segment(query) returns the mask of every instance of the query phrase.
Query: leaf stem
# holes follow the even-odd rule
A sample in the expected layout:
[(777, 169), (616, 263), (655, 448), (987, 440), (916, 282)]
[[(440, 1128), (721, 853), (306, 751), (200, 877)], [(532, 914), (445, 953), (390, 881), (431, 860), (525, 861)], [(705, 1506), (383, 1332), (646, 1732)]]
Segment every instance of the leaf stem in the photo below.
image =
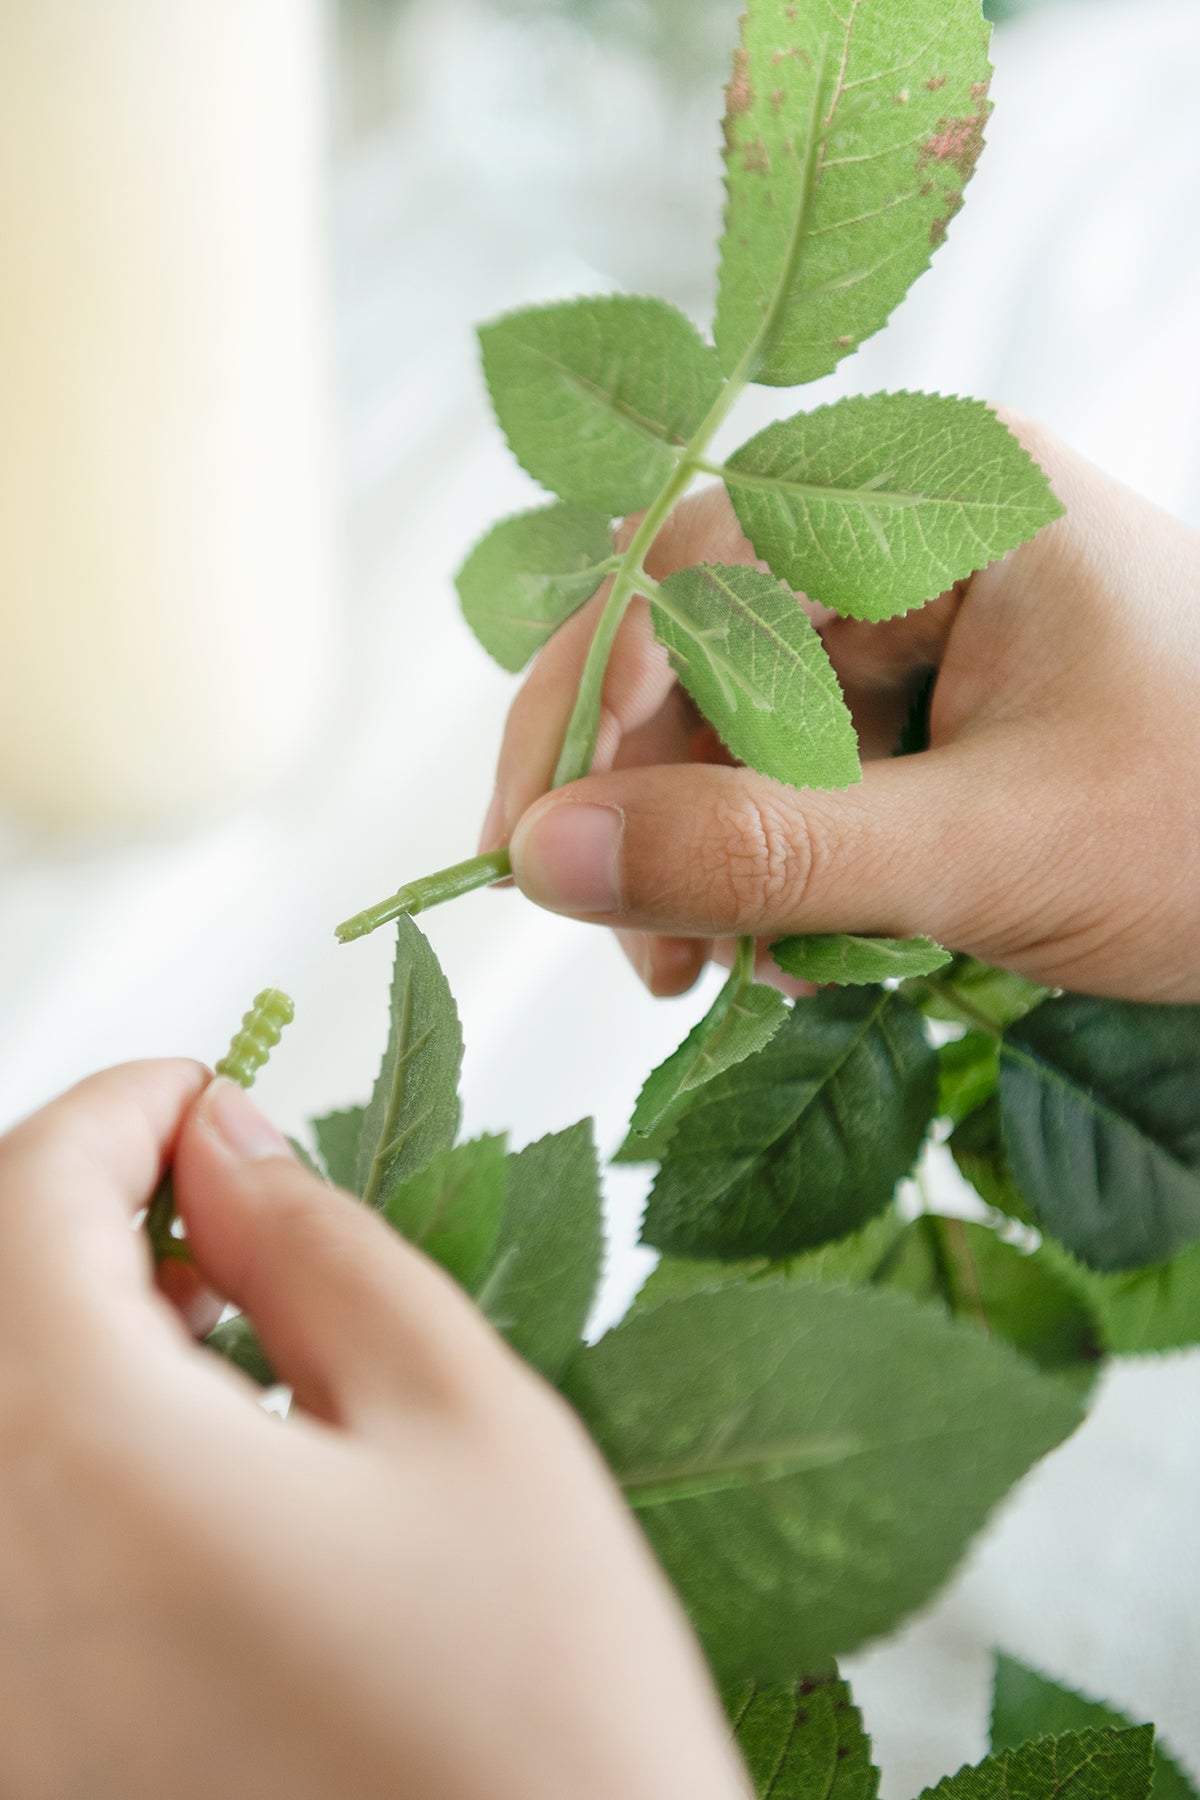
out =
[(734, 966), (734, 973), (741, 985), (751, 985), (754, 979), (757, 944), (753, 935), (738, 938)]
[(511, 860), (506, 847), (485, 855), (477, 856), (409, 883), (387, 899), (368, 908), (336, 927), (336, 937), (344, 944), (365, 936), (401, 916), (412, 915), (511, 876)]

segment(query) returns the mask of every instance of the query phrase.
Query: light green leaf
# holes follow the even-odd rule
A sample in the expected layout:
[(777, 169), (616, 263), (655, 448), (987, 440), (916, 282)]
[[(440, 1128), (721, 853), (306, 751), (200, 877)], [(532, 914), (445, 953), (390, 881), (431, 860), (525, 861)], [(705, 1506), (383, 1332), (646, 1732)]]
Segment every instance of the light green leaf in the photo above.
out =
[(642, 1232), (645, 1241), (670, 1254), (701, 1258), (786, 1257), (855, 1231), (888, 1203), (897, 1181), (912, 1169), (935, 1106), (936, 1061), (917, 1013), (897, 994), (877, 989), (828, 989), (794, 1007), (789, 1019), (766, 1048), (711, 1082), (696, 1096), (673, 1133), (652, 1191)]
[(981, 151), (989, 111), (989, 31), (976, 0), (849, 0), (840, 8), (824, 0), (750, 0), (729, 91), (725, 125), (727, 201), (715, 338), (725, 372), (748, 366), (751, 379), (783, 386), (816, 380), (882, 326), (942, 241)]
[(1098, 1315), (1107, 1350), (1118, 1356), (1156, 1355), (1200, 1345), (1200, 1242), (1165, 1263), (1132, 1272), (1102, 1274), (1085, 1267), (1051, 1239), (1044, 1241), (1042, 1254), (1052, 1258), (1056, 1268)]
[(629, 1136), (613, 1161), (638, 1162), (659, 1160), (677, 1120), (688, 1105), (688, 1097), (720, 1073), (766, 1046), (788, 1016), (788, 1005), (776, 989), (744, 981), (735, 970), (722, 989), (708, 1014), (695, 1026), (675, 1052), (653, 1071), (642, 1088), (631, 1122)]
[(391, 1226), (456, 1277), (467, 1290), (472, 1290), (487, 1268), (495, 1250), (504, 1208), (507, 1177), (505, 1138), (491, 1135), (441, 1151), (417, 1174), (391, 1189), (382, 1210)]
[(1159, 1006), (1067, 996), (1050, 1000), (1006, 1031), (1001, 1051), (1001, 1106), (1004, 1136), (1015, 1181), (1045, 1228), (1086, 1264), (1100, 1270), (1135, 1268), (1167, 1260), (1200, 1236), (1200, 1006)]
[(579, 1345), (601, 1272), (603, 1250), (599, 1174), (590, 1121), (542, 1139), (508, 1160), (507, 1196), (492, 1264), (476, 1296), (482, 1310), (524, 1358), (552, 1380), (557, 1378)]
[(508, 315), (480, 331), (485, 373), (496, 415), (518, 462), (552, 492), (612, 517), (649, 505), (676, 465), (678, 448), (687, 443), (707, 416), (722, 383), (716, 356), (685, 317), (661, 300), (611, 296), (540, 307)]
[(507, 671), (518, 673), (561, 624), (595, 593), (615, 552), (611, 524), (606, 516), (569, 503), (560, 503), (502, 521), (472, 551), (458, 574), (456, 583), (465, 618), (484, 649)]
[(958, 1125), (995, 1095), (999, 1085), (999, 1044), (997, 1039), (982, 1031), (968, 1031), (962, 1037), (939, 1047), (939, 1084), (938, 1115)]
[(786, 937), (771, 944), (771, 955), (779, 967), (793, 977), (819, 984), (876, 984), (891, 978), (909, 977), (934, 971), (951, 962), (951, 953), (927, 937), (896, 939), (836, 934)]
[(366, 1108), (361, 1106), (331, 1113), (310, 1122), (319, 1153), (329, 1179), (333, 1184), (353, 1193), (358, 1193), (358, 1150)]
[(759, 1794), (765, 1800), (875, 1800), (880, 1777), (871, 1760), (871, 1746), (848, 1686), (833, 1673), (774, 1687), (747, 1682), (723, 1696), (738, 1745)]
[[(1014, 1659), (997, 1655), (991, 1741), (993, 1751), (1014, 1747), (1031, 1740), (1073, 1731), (1128, 1727), (1132, 1721), (1112, 1708), (1096, 1703), (1039, 1675)], [(1173, 1759), (1156, 1740), (1154, 1751), (1152, 1791), (1155, 1800), (1197, 1800), (1196, 1791)]]
[(763, 572), (748, 566), (705, 565), (680, 571), (661, 583), (651, 609), (655, 633), (670, 652), (672, 665), (689, 693), (739, 761), (765, 775), (798, 787), (840, 788), (861, 780), (856, 733), (836, 676), (817, 632), (789, 590)]
[(915, 978), (904, 985), (903, 993), (930, 1017), (975, 1028), (979, 1026), (1001, 1028), (1016, 1021), (1047, 998), (1052, 991), (1010, 971), (993, 967), (968, 956), (957, 954), (948, 969), (937, 972), (935, 976)]
[(433, 951), (411, 918), (400, 918), (390, 1005), (390, 1032), (382, 1067), (363, 1119), (357, 1157), (357, 1190), (368, 1204), (382, 1209), (398, 1185), (421, 1170), (439, 1150), (449, 1147), (457, 1133), (459, 1114), (457, 1085), (462, 1056), (462, 1036), (454, 1000)]
[(779, 577), (814, 600), (860, 619), (879, 621), (921, 605), (1030, 538), (1064, 512), (1040, 468), (992, 411), (979, 401), (924, 394), (883, 393), (846, 399), (771, 425), (734, 454), (725, 465), (726, 482), (737, 515), (756, 551)]
[(1040, 1800), (1148, 1800), (1152, 1781), (1153, 1728), (1142, 1727), (1129, 1730), (1086, 1730), (1040, 1739), (1017, 1748), (1004, 1749), (976, 1766), (965, 1767), (924, 1792), (921, 1800)]
[(600, 1445), (689, 1612), (720, 1680), (787, 1681), (889, 1629), (937, 1589), (991, 1509), (1025, 1470), (1076, 1426), (1081, 1408), (1067, 1384), (1041, 1376), (1007, 1348), (894, 1294), (775, 1279), (672, 1300), (633, 1315), (571, 1365), (565, 1388)]
[[(1015, 1180), (1003, 1136), (999, 1095), (994, 1091), (954, 1127), (948, 1142), (948, 1147), (961, 1174), (985, 1203), (996, 1211), (1027, 1224), (1037, 1224), (1036, 1215)], [(999, 1081), (999, 1048), (996, 1044), (995, 1073)]]

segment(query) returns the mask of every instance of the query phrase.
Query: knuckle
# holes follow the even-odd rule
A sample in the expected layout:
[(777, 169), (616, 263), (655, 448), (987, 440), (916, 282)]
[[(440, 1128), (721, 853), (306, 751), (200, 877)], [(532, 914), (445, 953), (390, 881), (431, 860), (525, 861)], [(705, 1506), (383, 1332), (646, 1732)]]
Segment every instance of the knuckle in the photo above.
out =
[(747, 791), (727, 806), (709, 848), (707, 874), (715, 928), (743, 934), (801, 907), (811, 887), (818, 864), (818, 842), (803, 813), (772, 794)]

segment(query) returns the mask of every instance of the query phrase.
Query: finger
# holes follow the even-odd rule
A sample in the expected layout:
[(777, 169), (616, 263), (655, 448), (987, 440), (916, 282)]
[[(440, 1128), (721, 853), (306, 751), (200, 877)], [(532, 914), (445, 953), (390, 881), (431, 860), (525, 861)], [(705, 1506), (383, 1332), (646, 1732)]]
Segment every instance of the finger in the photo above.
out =
[(658, 768), (593, 777), (540, 800), (521, 820), (511, 842), (515, 877), (528, 896), (553, 910), (622, 928), (698, 937), (844, 931), (905, 936), (927, 932), (956, 948), (969, 948), (980, 894), (1019, 880), (1031, 857), (1053, 853), (1045, 839), (1044, 764), (1039, 744), (1021, 761), (1006, 735), (1000, 748), (983, 732), (961, 747), (867, 765), (862, 784), (839, 793), (792, 789), (742, 769), (711, 767)]
[(133, 1217), (145, 1206), (168, 1163), (185, 1113), (210, 1077), (206, 1069), (191, 1061), (166, 1060), (132, 1063), (92, 1076), (15, 1128), (0, 1143), (0, 1317), (25, 1319), (31, 1327), (50, 1318), (47, 1299), (56, 1289), (61, 1295), (52, 1321), (60, 1325), (63, 1311), (85, 1297), (122, 1303), (150, 1294), (146, 1249), (129, 1227)]
[(710, 957), (711, 945), (706, 939), (666, 936), (650, 933), (618, 931), (617, 937), (630, 963), (651, 994), (659, 998), (673, 998), (685, 993), (695, 984)]
[(280, 1135), (235, 1083), (214, 1081), (183, 1127), (176, 1152), (175, 1175), (179, 1206), (198, 1267), (208, 1282), (247, 1312), (279, 1377), (293, 1387), (301, 1408), (330, 1424), (379, 1429), (399, 1406), (470, 1401), (491, 1370), (506, 1366), (500, 1343), (455, 1284), (393, 1232), (378, 1215), (301, 1167)]

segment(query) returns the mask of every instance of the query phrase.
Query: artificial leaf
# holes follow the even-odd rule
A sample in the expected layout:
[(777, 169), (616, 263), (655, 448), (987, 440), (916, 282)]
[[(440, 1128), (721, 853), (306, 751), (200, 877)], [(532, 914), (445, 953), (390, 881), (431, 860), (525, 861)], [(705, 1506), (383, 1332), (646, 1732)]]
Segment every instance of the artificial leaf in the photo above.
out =
[(734, 508), (757, 553), (778, 576), (814, 600), (863, 620), (883, 620), (919, 606), (1027, 540), (1063, 512), (1042, 471), (993, 411), (979, 401), (915, 393), (882, 393), (849, 398), (770, 425), (726, 461), (725, 477)]
[(709, 1010), (674, 1052), (650, 1074), (639, 1095), (627, 1140), (614, 1161), (634, 1162), (658, 1160), (676, 1121), (688, 1104), (688, 1097), (720, 1073), (766, 1046), (787, 1017), (788, 1007), (780, 993), (772, 988), (746, 981), (735, 970)]
[(1065, 996), (1047, 1002), (1006, 1031), (1001, 1050), (1001, 1108), (1005, 1143), (1016, 1182), (1046, 1229), (1087, 1265), (1102, 1270), (1134, 1268), (1167, 1260), (1200, 1236), (1200, 1006), (1163, 1006)]
[(788, 1681), (892, 1627), (939, 1586), (991, 1509), (1025, 1470), (1075, 1428), (1081, 1407), (1067, 1383), (1042, 1377), (1012, 1351), (896, 1294), (775, 1278), (667, 1301), (633, 1315), (571, 1364), (565, 1387), (607, 1458), (685, 1604), (720, 1680)]
[(763, 774), (798, 787), (841, 788), (861, 780), (857, 740), (851, 716), (820, 636), (789, 590), (760, 570), (744, 565), (704, 565), (679, 571), (662, 582), (651, 608), (655, 633), (669, 651), (673, 668), (701, 711), (739, 761)]
[(519, 1353), (546, 1376), (555, 1380), (578, 1347), (599, 1279), (602, 1260), (601, 1200), (598, 1167), (590, 1120), (542, 1139), (509, 1159), (504, 1210), (491, 1266), (476, 1296), (480, 1307)]
[(1151, 1790), (1154, 1735), (1151, 1726), (1126, 1730), (1088, 1729), (1040, 1739), (1000, 1751), (979, 1764), (963, 1768), (923, 1793), (920, 1800), (1147, 1800)]
[(995, 1095), (999, 1085), (999, 1043), (995, 1037), (981, 1031), (969, 1031), (960, 1038), (949, 1042), (939, 1048), (939, 1082), (938, 1115), (958, 1125)]
[(507, 671), (518, 673), (564, 621), (592, 596), (602, 580), (615, 550), (611, 525), (606, 515), (564, 502), (505, 520), (492, 529), (473, 550), (459, 572), (456, 583), (465, 618), (484, 649)]
[(790, 1256), (855, 1230), (887, 1204), (897, 1183), (913, 1166), (936, 1102), (936, 1061), (917, 1013), (898, 995), (885, 989), (828, 989), (798, 1005), (766, 1048), (708, 1084), (690, 1104), (670, 1140), (651, 1195), (643, 1229), (643, 1240), (672, 1255), (726, 1258)]
[(358, 1150), (356, 1189), (368, 1204), (383, 1208), (395, 1187), (421, 1170), (438, 1150), (449, 1147), (457, 1133), (459, 1114), (457, 1085), (462, 1056), (462, 1036), (455, 1003), (433, 951), (411, 918), (400, 918), (390, 1002), (390, 1032), (382, 1067), (363, 1119)]
[(871, 1744), (847, 1684), (834, 1672), (778, 1686), (744, 1683), (723, 1696), (735, 1737), (759, 1796), (771, 1800), (875, 1800), (880, 1777), (871, 1760)]
[(333, 1184), (351, 1192), (358, 1192), (358, 1151), (366, 1109), (360, 1106), (333, 1112), (321, 1118), (312, 1120), (311, 1124), (319, 1153), (329, 1179)]
[[(1114, 1709), (1092, 1701), (1044, 1677), (1014, 1659), (1000, 1655), (996, 1658), (991, 1744), (993, 1751), (1019, 1746), (1028, 1740), (1088, 1729), (1126, 1728), (1134, 1722)], [(1197, 1800), (1195, 1789), (1157, 1739), (1153, 1748), (1153, 1800)]]
[(771, 385), (792, 385), (825, 376), (856, 345), (879, 329), (942, 242), (981, 151), (989, 111), (989, 31), (976, 0), (871, 0), (851, 0), (840, 10), (824, 0), (750, 0), (729, 90), (725, 128), (728, 197), (715, 336), (723, 368)]
[(205, 1346), (238, 1368), (260, 1387), (269, 1388), (279, 1383), (251, 1321), (244, 1314), (235, 1314), (228, 1319), (221, 1321), (203, 1340)]
[(1200, 1242), (1164, 1263), (1130, 1272), (1100, 1274), (1078, 1262), (1051, 1239), (1046, 1240), (1041, 1254), (1052, 1258), (1059, 1272), (1097, 1313), (1107, 1350), (1118, 1356), (1156, 1355), (1200, 1345)]
[(949, 968), (937, 972), (932, 978), (917, 978), (905, 984), (904, 993), (930, 1017), (971, 1027), (1002, 1028), (1022, 1017), (1048, 997), (1052, 991), (1008, 970), (996, 968), (965, 955), (956, 954)]
[(771, 945), (771, 955), (779, 967), (791, 976), (820, 984), (870, 984), (932, 972), (951, 962), (951, 954), (929, 937), (897, 939), (839, 934), (783, 937)]
[(632, 1307), (644, 1310), (668, 1299), (769, 1278), (785, 1280), (790, 1283), (819, 1281), (859, 1287), (886, 1280), (887, 1271), (910, 1229), (892, 1208), (847, 1237), (783, 1261), (755, 1258), (742, 1261), (707, 1261), (662, 1256), (638, 1292)]
[(482, 1277), (494, 1253), (504, 1208), (507, 1177), (507, 1160), (504, 1137), (489, 1136), (440, 1151), (418, 1173), (391, 1189), (382, 1210), (391, 1225), (457, 1278), (470, 1291)]
[(1011, 1344), (1046, 1374), (1067, 1375), (1084, 1389), (1091, 1384), (1104, 1351), (1099, 1320), (1077, 1287), (1064, 1278), (1040, 1251), (1025, 1252), (1007, 1244), (989, 1227), (957, 1219), (925, 1215), (906, 1228), (881, 1277), (884, 1284), (908, 1293), (915, 1299), (941, 1302), (953, 1316)]
[[(994, 1091), (956, 1125), (948, 1140), (948, 1147), (961, 1174), (985, 1203), (996, 1211), (1025, 1224), (1036, 1224), (1036, 1216), (1015, 1180), (1003, 1136), (999, 1095)], [(995, 1045), (995, 1074), (999, 1080), (999, 1046)]]
[(534, 308), (509, 315), (480, 330), (484, 368), (495, 412), (516, 457), (532, 476), (560, 497), (613, 516), (648, 506), (677, 465), (677, 454), (703, 422), (722, 386), (716, 355), (682, 314), (658, 299), (608, 296)]

